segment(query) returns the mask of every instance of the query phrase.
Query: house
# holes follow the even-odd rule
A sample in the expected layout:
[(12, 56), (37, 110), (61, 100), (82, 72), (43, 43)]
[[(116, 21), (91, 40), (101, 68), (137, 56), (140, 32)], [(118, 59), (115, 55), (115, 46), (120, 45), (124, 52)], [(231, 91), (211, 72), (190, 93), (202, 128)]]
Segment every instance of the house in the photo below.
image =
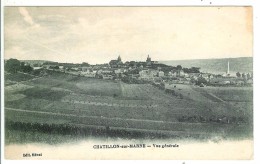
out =
[(188, 73), (184, 73), (184, 77), (189, 77), (189, 74)]
[(103, 79), (112, 80), (114, 77), (111, 75), (103, 75)]
[(253, 82), (253, 79), (249, 79), (245, 82), (248, 84), (251, 84), (252, 86)]
[(79, 71), (79, 68), (77, 67), (72, 67), (71, 70), (78, 71)]
[(82, 67), (82, 72), (89, 72), (91, 68), (92, 67)]
[(118, 74), (126, 72), (125, 71), (125, 69), (117, 69), (113, 71), (115, 72), (113, 73)]
[(140, 77), (139, 78), (143, 80), (153, 80), (156, 75), (157, 75), (157, 71), (152, 70), (148, 69), (150, 70), (143, 70), (139, 71), (139, 75)]
[(231, 84), (231, 81), (233, 81), (229, 78), (223, 77), (219, 77), (221, 78), (214, 78), (210, 79), (209, 83), (215, 85), (215, 84), (220, 85), (224, 85)]
[(103, 69), (98, 72), (105, 74), (109, 74), (113, 73), (113, 70), (109, 69)]
[(231, 81), (227, 80), (223, 80), (225, 81), (220, 81), (218, 84), (226, 85), (231, 84)]
[(81, 76), (82, 75), (86, 77), (95, 77), (96, 76), (96, 72), (81, 72)]
[(159, 71), (158, 73), (158, 77), (163, 77), (164, 76), (164, 72), (163, 71)]
[(246, 83), (242, 80), (238, 80), (234, 83), (239, 86), (242, 86)]
[(173, 72), (171, 70), (169, 73), (168, 71), (168, 76), (171, 77), (173, 77)]
[(177, 72), (174, 72), (172, 75), (173, 77), (177, 77), (178, 76)]
[(179, 70), (179, 72), (178, 70), (176, 76), (180, 77), (184, 77), (185, 75), (184, 71), (183, 70)]
[(123, 63), (120, 56), (119, 55), (117, 60), (111, 60), (109, 63), (110, 67), (113, 68), (117, 68), (122, 66), (123, 64)]
[(44, 68), (42, 67), (33, 67), (33, 70), (38, 70)]

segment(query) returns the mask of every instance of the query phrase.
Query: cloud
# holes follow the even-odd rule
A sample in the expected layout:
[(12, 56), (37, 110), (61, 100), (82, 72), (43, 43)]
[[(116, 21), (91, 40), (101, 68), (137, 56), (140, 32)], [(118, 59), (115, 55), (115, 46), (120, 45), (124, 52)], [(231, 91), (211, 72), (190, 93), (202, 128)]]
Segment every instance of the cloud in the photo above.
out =
[(34, 27), (39, 27), (40, 25), (34, 22), (32, 17), (30, 15), (26, 8), (22, 7), (19, 7), (19, 11), (22, 16), (23, 16), (24, 20), (25, 21), (29, 24)]
[(66, 62), (79, 62), (86, 61), (92, 64), (108, 62), (120, 54), (123, 60), (144, 60), (149, 52), (153, 60), (167, 60), (201, 58), (209, 58), (250, 56), (252, 47), (252, 35), (246, 27), (246, 20), (240, 18), (244, 18), (245, 13), (242, 8), (222, 8), (220, 12), (217, 8), (99, 8), (94, 8), (90, 7), (82, 8), (61, 7), (57, 8), (49, 7), (27, 7), (11, 8), (6, 8), (5, 23), (5, 43), (6, 57), (16, 57), (32, 59), (42, 59)]

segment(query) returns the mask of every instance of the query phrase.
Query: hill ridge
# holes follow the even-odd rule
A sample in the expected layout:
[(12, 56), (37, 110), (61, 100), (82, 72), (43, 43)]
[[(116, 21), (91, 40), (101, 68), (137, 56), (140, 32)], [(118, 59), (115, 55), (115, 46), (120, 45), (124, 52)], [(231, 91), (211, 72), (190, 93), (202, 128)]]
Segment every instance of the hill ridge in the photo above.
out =
[(198, 59), (180, 60), (176, 60), (160, 61), (158, 62), (168, 65), (175, 66), (180, 65), (183, 67), (189, 68), (192, 67), (200, 67), (202, 72), (215, 73), (225, 73), (227, 70), (227, 64), (229, 60), (230, 70), (231, 73), (240, 72), (245, 72), (243, 73), (253, 72), (253, 57), (239, 57), (237, 58), (225, 58), (205, 59)]

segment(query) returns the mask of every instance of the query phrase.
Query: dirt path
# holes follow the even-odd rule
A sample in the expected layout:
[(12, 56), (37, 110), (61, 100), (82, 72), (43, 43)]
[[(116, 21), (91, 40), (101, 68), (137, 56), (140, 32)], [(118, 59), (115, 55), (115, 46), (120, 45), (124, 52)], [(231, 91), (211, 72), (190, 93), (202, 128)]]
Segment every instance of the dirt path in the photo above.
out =
[[(70, 117), (85, 118), (104, 119), (113, 120), (119, 121), (117, 120), (124, 121), (138, 121), (147, 122), (160, 123), (164, 123), (165, 121), (148, 120), (132, 119), (128, 119), (116, 117), (112, 117), (96, 116), (85, 116), (73, 114), (56, 113), (50, 112), (39, 111), (27, 110), (21, 109), (9, 108), (5, 108), (5, 110), (15, 111), (20, 112), (30, 113), (43, 114), (51, 115), (62, 116)], [(178, 123), (176, 122), (167, 122), (170, 123)]]
[(78, 104), (94, 105), (95, 106), (102, 106), (117, 107), (123, 107), (138, 108), (155, 108), (159, 106), (157, 105), (151, 105), (153, 104), (148, 105), (144, 105), (130, 104), (126, 104), (110, 103), (94, 102), (81, 101), (75, 100), (62, 100), (61, 102), (69, 103)]
[(212, 97), (219, 101), (224, 102), (226, 102), (224, 100), (218, 97), (212, 93), (208, 93), (207, 91), (207, 95), (208, 94)]
[(197, 94), (199, 94), (203, 96), (211, 101), (216, 102), (225, 102), (225, 101), (212, 93), (208, 92), (204, 89), (195, 87), (191, 87), (193, 90), (197, 92)]

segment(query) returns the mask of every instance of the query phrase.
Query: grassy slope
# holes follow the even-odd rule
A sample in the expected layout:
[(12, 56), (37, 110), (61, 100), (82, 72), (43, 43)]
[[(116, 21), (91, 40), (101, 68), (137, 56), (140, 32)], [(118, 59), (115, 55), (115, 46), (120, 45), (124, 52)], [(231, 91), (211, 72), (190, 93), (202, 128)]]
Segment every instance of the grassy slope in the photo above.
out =
[(15, 74), (5, 73), (5, 77), (4, 75), (5, 80), (5, 84), (9, 84), (7, 83), (6, 82), (12, 81), (13, 82), (19, 82), (29, 80), (35, 78), (33, 75), (21, 73), (19, 72)]
[[(19, 94), (27, 96), (17, 100), (5, 102), (6, 107), (37, 111), (42, 111), (54, 113), (60, 113), (60, 115), (55, 115), (9, 111), (6, 112), (6, 117), (8, 121), (25, 122), (39, 124), (54, 125), (58, 124), (62, 125), (81, 124), (105, 126), (116, 127), (125, 129), (148, 129), (156, 131), (160, 130), (186, 132), (189, 134), (199, 133), (205, 136), (214, 134), (223, 135), (225, 131), (225, 136), (247, 136), (252, 133), (248, 125), (231, 125), (211, 123), (178, 123), (178, 117), (185, 115), (189, 116), (200, 115), (207, 117), (221, 115), (241, 116), (245, 113), (235, 112), (238, 107), (231, 103), (227, 103), (214, 102), (202, 95), (194, 99), (193, 97), (199, 94), (200, 90), (196, 91), (189, 87), (177, 86), (178, 92), (184, 94), (184, 100), (167, 94), (163, 91), (148, 85), (143, 85), (127, 84), (111, 81), (106, 81), (102, 80), (71, 76), (62, 74), (55, 74), (47, 77), (23, 83), (29, 86), (33, 86), (33, 88), (29, 88), (15, 92), (12, 91), (12, 95)], [(241, 94), (236, 93), (239, 91), (232, 89), (228, 90), (236, 95), (241, 95), (248, 90), (242, 90)], [(244, 108), (249, 109), (248, 113), (253, 110), (251, 104), (244, 104)], [(221, 90), (216, 91), (212, 89), (209, 91), (221, 97)], [(13, 136), (9, 130), (8, 135), (11, 141)], [(61, 114), (70, 114), (74, 116), (65, 116)], [(154, 120), (155, 122), (143, 121), (141, 120)], [(187, 94), (192, 91), (195, 94)], [(246, 113), (246, 117), (252, 116)], [(6, 93), (10, 92), (7, 88)], [(182, 133), (179, 137), (183, 136)]]

